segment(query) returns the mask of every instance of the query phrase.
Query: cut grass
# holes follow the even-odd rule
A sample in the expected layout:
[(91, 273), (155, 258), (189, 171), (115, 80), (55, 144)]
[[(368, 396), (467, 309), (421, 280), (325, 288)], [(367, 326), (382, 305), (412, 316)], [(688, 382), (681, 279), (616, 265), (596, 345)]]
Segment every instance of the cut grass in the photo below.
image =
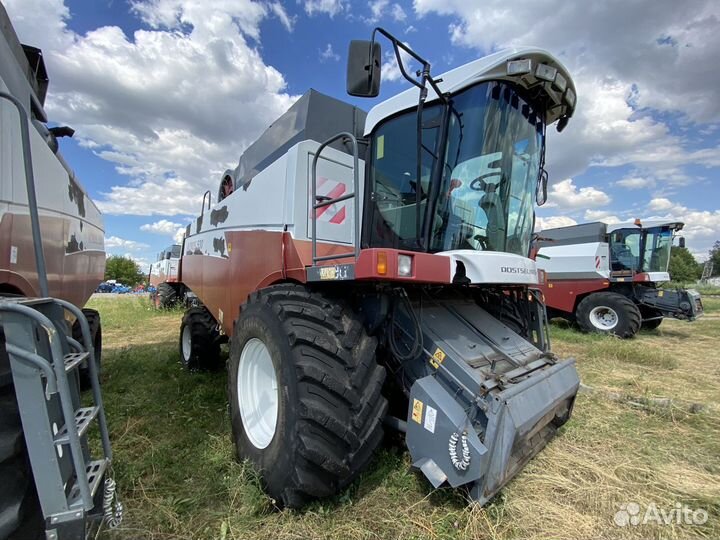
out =
[[(561, 356), (575, 356), (582, 380), (597, 391), (579, 395), (573, 417), (559, 435), (487, 507), (467, 503), (461, 490), (435, 489), (411, 469), (408, 454), (401, 444), (386, 444), (357, 483), (334, 498), (314, 503), (302, 511), (276, 511), (261, 489), (252, 467), (234, 461), (226, 402), (224, 373), (185, 373), (180, 366), (177, 344), (181, 312), (156, 312), (141, 298), (92, 299), (91, 306), (101, 311), (104, 329), (103, 388), (115, 457), (114, 471), (127, 513), (121, 529), (103, 534), (108, 538), (199, 539), (452, 539), (566, 538), (571, 539), (720, 538), (720, 355), (716, 344), (720, 334), (720, 299), (705, 299), (706, 316), (693, 324), (666, 320), (657, 331), (641, 333), (636, 339), (627, 341), (582, 334), (559, 325), (552, 326), (553, 349)], [(617, 527), (612, 520), (621, 504), (630, 502), (672, 510), (677, 503), (707, 510), (710, 519), (702, 526), (676, 524)], [(673, 400), (670, 407), (655, 406), (644, 398), (667, 397)], [(681, 404), (702, 402), (703, 410), (693, 415)]]

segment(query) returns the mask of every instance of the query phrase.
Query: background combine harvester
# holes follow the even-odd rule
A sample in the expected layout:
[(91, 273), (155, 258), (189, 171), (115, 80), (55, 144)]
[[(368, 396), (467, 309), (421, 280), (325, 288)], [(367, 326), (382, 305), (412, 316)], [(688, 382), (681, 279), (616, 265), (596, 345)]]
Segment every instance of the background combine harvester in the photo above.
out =
[(153, 302), (156, 307), (161, 308), (168, 308), (173, 306), (180, 301), (183, 301), (186, 293), (184, 286), (179, 281), (179, 267), (181, 252), (181, 246), (177, 244), (169, 246), (159, 253), (156, 262), (152, 263), (148, 275), (148, 284), (157, 290), (153, 293)]
[[(641, 327), (648, 329), (658, 328), (665, 316), (691, 321), (704, 314), (700, 294), (693, 290), (659, 288), (660, 283), (671, 281), (668, 271), (673, 236), (685, 226), (680, 222), (637, 221), (632, 223), (612, 224), (597, 222), (540, 231), (533, 251), (538, 267), (546, 272), (546, 281), (541, 285), (550, 317), (557, 316), (576, 322), (583, 331), (609, 333), (625, 338), (634, 336)], [(684, 238), (680, 238), (680, 245), (684, 248)]]
[[(105, 258), (101, 217), (59, 152), (57, 138), (74, 133), (68, 127), (47, 128), (44, 103), (48, 82), (41, 50), (20, 44), (4, 9), (0, 3), (0, 205), (0, 539), (83, 539), (93, 518), (102, 517), (104, 496), (111, 525), (119, 521), (112, 508), (114, 483), (105, 481), (111, 453), (98, 381), (101, 347), (101, 326), (98, 312), (76, 307), (84, 305), (103, 277)], [(97, 460), (91, 457), (87, 429), (98, 420), (102, 454)], [(80, 384), (92, 387), (92, 399), (81, 405)]]
[(351, 42), (348, 66), (348, 93), (373, 98), (379, 92), (381, 51), (375, 35), (389, 37), (399, 62), (401, 49), (422, 65), (417, 77), (404, 76), (416, 87), (375, 106), (369, 113), (310, 90), (242, 154), (238, 167), (223, 174), (217, 197), (186, 230), (180, 279), (203, 303), (185, 314), (180, 333), (180, 351), (186, 367), (199, 367), (217, 362), (218, 344), (230, 335), (228, 390), (237, 456), (250, 459), (260, 472), (264, 486), (277, 503), (297, 507), (311, 499), (337, 493), (361, 472), (382, 440), (384, 425), (404, 432), (413, 463), (435, 485), (466, 486), (475, 500), (485, 503), (547, 443), (570, 416), (579, 383), (573, 360), (560, 360), (551, 353), (535, 263), (528, 258), (534, 222), (534, 197), (544, 202), (547, 184), (544, 165), (546, 127), (557, 122), (560, 131), (572, 116), (576, 100), (573, 82), (564, 67), (546, 51), (524, 48), (496, 53), (434, 78), (425, 60), (381, 29), (375, 29), (372, 42)]

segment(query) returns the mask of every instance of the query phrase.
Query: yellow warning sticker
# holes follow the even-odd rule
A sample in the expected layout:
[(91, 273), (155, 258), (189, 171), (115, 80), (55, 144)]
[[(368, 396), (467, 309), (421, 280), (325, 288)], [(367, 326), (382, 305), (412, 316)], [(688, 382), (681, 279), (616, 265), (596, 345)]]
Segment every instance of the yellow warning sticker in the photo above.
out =
[(441, 365), (447, 355), (439, 348), (437, 348), (433, 355), (429, 360), (431, 365), (436, 369)]
[(383, 159), (384, 155), (384, 135), (382, 135), (377, 138), (376, 143), (376, 159), (378, 160)]
[(229, 254), (232, 250), (232, 245), (229, 241), (227, 244), (227, 250)]
[(664, 292), (663, 290), (659, 290), (658, 293), (658, 297), (662, 297), (664, 296)]
[(413, 401), (412, 420), (419, 424), (422, 422), (423, 408), (423, 402), (415, 398)]

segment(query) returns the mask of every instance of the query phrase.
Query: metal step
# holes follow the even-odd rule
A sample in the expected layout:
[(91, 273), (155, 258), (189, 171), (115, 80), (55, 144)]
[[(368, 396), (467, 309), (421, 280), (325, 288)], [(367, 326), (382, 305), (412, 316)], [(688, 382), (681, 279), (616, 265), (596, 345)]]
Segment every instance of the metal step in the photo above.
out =
[(89, 358), (89, 352), (82, 352), (80, 353), (72, 353), (65, 355), (64, 360), (66, 374), (71, 371), (84, 361)]
[[(79, 438), (83, 436), (99, 412), (99, 408), (96, 406), (91, 407), (78, 408), (75, 414), (75, 421)], [(69, 437), (67, 431), (67, 426), (63, 426), (54, 438), (54, 442), (57, 444), (69, 444)]]
[[(87, 465), (86, 470), (91, 496), (94, 497), (104, 476), (105, 471), (108, 465), (108, 460), (102, 459), (103, 460), (92, 461)], [(71, 508), (82, 507), (82, 501), (79, 487), (76, 481), (71, 488), (68, 497), (68, 506)]]

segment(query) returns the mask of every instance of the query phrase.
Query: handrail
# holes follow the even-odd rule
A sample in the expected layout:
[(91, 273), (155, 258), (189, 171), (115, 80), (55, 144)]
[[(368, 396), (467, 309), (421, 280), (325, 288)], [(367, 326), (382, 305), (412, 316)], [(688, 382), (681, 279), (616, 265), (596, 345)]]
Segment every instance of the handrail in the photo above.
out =
[(51, 365), (41, 356), (21, 348), (10, 343), (5, 343), (7, 353), (14, 356), (20, 361), (31, 364), (34, 367), (42, 371), (45, 376), (47, 381), (46, 390), (46, 398), (49, 399), (50, 395), (58, 392), (57, 381), (55, 374)]
[(21, 137), (28, 203), (33, 239), (33, 243), (40, 296), (47, 297), (49, 293), (46, 266), (42, 244), (39, 216), (32, 162), (28, 115), (22, 103), (15, 97), (8, 93), (0, 91), (0, 99), (5, 99), (11, 102), (18, 111), (20, 121)]
[(95, 352), (89, 325), (85, 316), (79, 308), (70, 302), (60, 299), (52, 299), (58, 304), (75, 315), (80, 324), (84, 346), (89, 355), (88, 360), (88, 366), (90, 377), (94, 403), (99, 408), (98, 419), (104, 453), (107, 459), (112, 459), (112, 452), (102, 398), (99, 382), (99, 375), (95, 358)]
[[(324, 142), (317, 149), (313, 158), (311, 178), (312, 206), (311, 228), (312, 258), (313, 265), (319, 261), (346, 258), (353, 256), (357, 259), (360, 253), (360, 233), (361, 227), (359, 194), (360, 188), (358, 166), (359, 159), (357, 138), (349, 132), (340, 132)], [(347, 200), (354, 197), (354, 242), (355, 246), (354, 253), (320, 257), (317, 256), (317, 223), (316, 210), (333, 204)], [(341, 138), (348, 138), (353, 144), (353, 192), (334, 199), (323, 198), (319, 199), (317, 195), (317, 162), (322, 151), (330, 144)]]
[[(22, 315), (34, 320), (45, 330), (50, 345), (52, 357), (61, 360), (53, 363), (64, 424), (66, 425), (71, 454), (84, 509), (89, 511), (94, 505), (89, 485), (80, 438), (76, 429), (72, 429), (75, 421), (75, 414), (66, 372), (65, 373), (64, 355), (58, 332), (51, 320), (38, 311), (25, 305), (5, 302), (0, 304), (0, 311), (6, 311)], [(89, 334), (89, 328), (86, 319), (83, 332), (87, 329)]]

